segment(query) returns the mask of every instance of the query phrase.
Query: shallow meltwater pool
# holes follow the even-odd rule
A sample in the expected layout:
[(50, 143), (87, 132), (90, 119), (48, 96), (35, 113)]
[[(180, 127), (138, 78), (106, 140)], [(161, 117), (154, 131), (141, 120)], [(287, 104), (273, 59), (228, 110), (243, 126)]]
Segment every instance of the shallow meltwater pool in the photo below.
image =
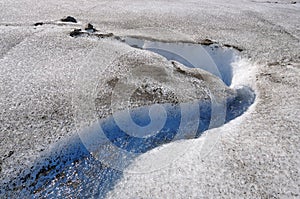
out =
[[(138, 156), (164, 144), (184, 139), (195, 139), (200, 137), (206, 130), (219, 127), (243, 114), (255, 100), (255, 94), (251, 88), (241, 85), (233, 85), (232, 81), (234, 76), (232, 63), (236, 62), (239, 58), (237, 51), (231, 48), (226, 48), (216, 44), (206, 46), (198, 44), (179, 42), (170, 43), (125, 36), (121, 41), (132, 47), (133, 51), (123, 55), (112, 63), (114, 68), (109, 71), (112, 75), (108, 78), (99, 80), (95, 101), (95, 111), (98, 118), (89, 125), (80, 129), (77, 135), (54, 145), (37, 160), (30, 169), (26, 171), (7, 185), (11, 189), (18, 190), (20, 195), (30, 195), (47, 198), (70, 195), (76, 193), (78, 197), (92, 197), (103, 198), (121, 178), (124, 171)], [(85, 104), (85, 100), (78, 98), (76, 102), (79, 107)]]

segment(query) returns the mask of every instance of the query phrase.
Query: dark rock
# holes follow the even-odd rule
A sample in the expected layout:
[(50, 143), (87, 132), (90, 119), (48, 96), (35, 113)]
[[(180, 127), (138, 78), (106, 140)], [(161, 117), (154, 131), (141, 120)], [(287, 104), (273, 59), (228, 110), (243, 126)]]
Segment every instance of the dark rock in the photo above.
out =
[(95, 32), (98, 30), (96, 29), (95, 29), (93, 25), (89, 23), (89, 25), (88, 23), (85, 29), (86, 31), (91, 32)]
[(9, 151), (8, 155), (7, 156), (8, 158), (12, 156), (14, 153), (14, 151)]
[(105, 34), (102, 33), (100, 34), (92, 34), (100, 38), (105, 38), (112, 37), (115, 35), (112, 33), (103, 33)]
[(224, 47), (233, 48), (241, 52), (243, 51), (243, 49), (237, 46), (232, 45), (228, 44), (224, 44)]
[(70, 16), (66, 16), (68, 17), (61, 19), (62, 22), (68, 22), (77, 23), (77, 21), (74, 17)]
[(45, 23), (42, 22), (38, 22), (33, 25), (35, 26), (41, 26)]
[(9, 152), (6, 156), (5, 154), (3, 160), (7, 159), (5, 158), (10, 158), (14, 153), (14, 151), (9, 151)]
[(102, 39), (103, 38), (112, 37), (115, 35), (112, 33), (96, 33), (89, 31), (83, 31), (80, 29), (74, 29), (70, 34), (71, 37), (75, 37), (84, 35), (93, 37), (97, 37)]
[(200, 40), (199, 44), (208, 46), (209, 45), (216, 43), (209, 39), (205, 39), (201, 41)]
[(70, 34), (71, 37), (75, 37), (81, 35), (82, 34), (81, 29), (74, 29)]

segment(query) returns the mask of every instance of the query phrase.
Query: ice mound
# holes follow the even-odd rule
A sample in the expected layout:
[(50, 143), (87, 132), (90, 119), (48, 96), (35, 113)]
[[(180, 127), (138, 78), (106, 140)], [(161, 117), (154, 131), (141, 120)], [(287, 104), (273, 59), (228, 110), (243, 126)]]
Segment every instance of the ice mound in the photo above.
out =
[(95, 103), (100, 119), (112, 114), (113, 109), (117, 111), (125, 109), (130, 109), (142, 106), (156, 104), (171, 103), (175, 104), (197, 100), (208, 100), (210, 97), (210, 93), (215, 93), (223, 100), (229, 97), (234, 97), (235, 92), (224, 84), (219, 78), (203, 70), (188, 68), (177, 62), (168, 62), (164, 57), (145, 51), (135, 51), (123, 55), (108, 67), (109, 73), (99, 81)]

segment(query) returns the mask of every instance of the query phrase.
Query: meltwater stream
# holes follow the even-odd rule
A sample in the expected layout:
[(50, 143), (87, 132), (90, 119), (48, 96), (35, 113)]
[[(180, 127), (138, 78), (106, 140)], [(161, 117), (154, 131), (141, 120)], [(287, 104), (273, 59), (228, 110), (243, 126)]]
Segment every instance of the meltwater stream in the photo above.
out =
[[(30, 170), (27, 171), (5, 186), (18, 191), (19, 196), (26, 195), (50, 198), (75, 194), (80, 197), (92, 197), (103, 198), (106, 194), (122, 176), (122, 172), (137, 156), (163, 144), (186, 138), (197, 138), (206, 130), (220, 126), (243, 114), (255, 100), (255, 93), (248, 87), (241, 87), (235, 90), (235, 96), (222, 101), (218, 99), (202, 100), (178, 104), (166, 103), (158, 105), (137, 107), (127, 111), (121, 111), (101, 119), (90, 126), (82, 130), (75, 136), (63, 142), (54, 145), (36, 161)], [(236, 55), (234, 49), (224, 48), (217, 45), (203, 46), (198, 44), (182, 43), (170, 43), (146, 40), (131, 37), (127, 37), (122, 40), (132, 47), (150, 51), (163, 56), (175, 64), (179, 63), (191, 68), (197, 68), (207, 71), (223, 81), (227, 86), (231, 86), (233, 75), (232, 64)], [(188, 130), (182, 130), (183, 120), (187, 120), (194, 125)], [(149, 134), (142, 134), (147, 130)], [(130, 127), (132, 122), (136, 124)]]

